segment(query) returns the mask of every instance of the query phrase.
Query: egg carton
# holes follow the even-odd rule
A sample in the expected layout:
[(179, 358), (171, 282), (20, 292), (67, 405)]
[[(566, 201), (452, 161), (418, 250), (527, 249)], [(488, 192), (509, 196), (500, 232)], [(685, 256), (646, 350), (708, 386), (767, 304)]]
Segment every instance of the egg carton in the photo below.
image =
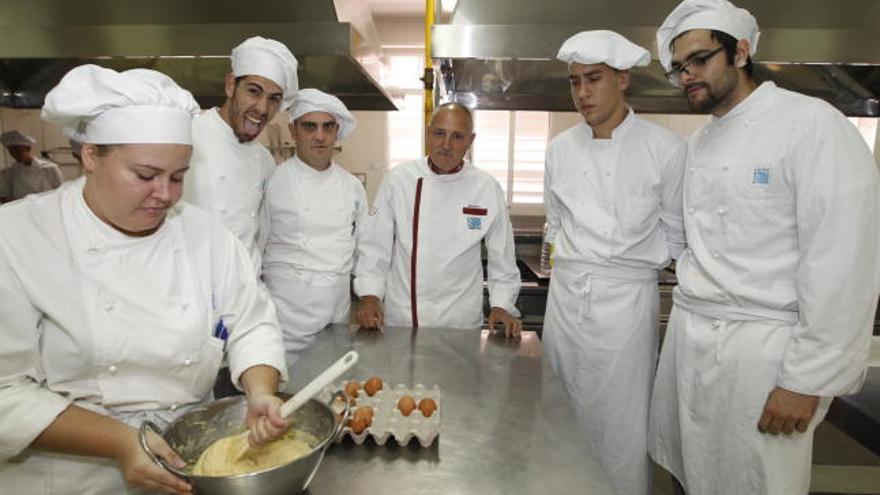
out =
[[(339, 444), (347, 435), (358, 445), (363, 444), (367, 437), (372, 437), (376, 444), (383, 445), (392, 438), (401, 446), (407, 445), (415, 437), (423, 448), (430, 447), (441, 432), (441, 413), (443, 408), (439, 386), (435, 384), (430, 390), (424, 384), (415, 384), (411, 389), (402, 384), (391, 387), (387, 382), (383, 382), (383, 388), (370, 397), (361, 387), (355, 400), (357, 405), (352, 406), (352, 416), (356, 407), (367, 406), (373, 407), (374, 413), (372, 424), (360, 433), (355, 433), (350, 426), (344, 426), (336, 440)], [(397, 407), (399, 399), (405, 395), (412, 396), (417, 404), (424, 398), (432, 398), (438, 406), (430, 417), (425, 417), (417, 407), (407, 417)], [(329, 385), (321, 394), (322, 401), (329, 402), (336, 392), (344, 389), (345, 383)], [(344, 410), (344, 404), (337, 400), (330, 403), (337, 415)]]

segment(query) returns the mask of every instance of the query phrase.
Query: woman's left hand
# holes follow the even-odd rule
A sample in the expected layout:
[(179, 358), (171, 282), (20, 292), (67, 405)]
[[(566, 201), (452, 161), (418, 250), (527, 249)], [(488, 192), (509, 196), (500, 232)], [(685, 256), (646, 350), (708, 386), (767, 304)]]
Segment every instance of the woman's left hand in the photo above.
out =
[(280, 398), (269, 394), (257, 394), (248, 398), (248, 409), (246, 423), (250, 431), (248, 439), (250, 445), (256, 447), (264, 445), (279, 438), (288, 430), (289, 426), (280, 413), (280, 408), (283, 402)]

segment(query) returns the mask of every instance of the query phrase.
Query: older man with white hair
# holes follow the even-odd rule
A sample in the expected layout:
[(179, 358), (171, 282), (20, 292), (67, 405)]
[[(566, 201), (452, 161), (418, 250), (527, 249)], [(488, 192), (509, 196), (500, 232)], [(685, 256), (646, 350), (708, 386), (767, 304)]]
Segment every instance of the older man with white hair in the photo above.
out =
[(250, 254), (258, 273), (261, 263), (260, 259), (267, 232), (267, 224), (263, 204), (266, 186), (275, 168), (275, 162), (271, 154), (256, 138), (278, 111), (290, 105), (298, 90), (297, 61), (287, 47), (277, 41), (256, 36), (246, 40), (231, 52), (232, 71), (226, 75), (225, 86), (226, 100), (220, 108), (213, 108), (196, 117), (193, 123), (193, 154), (190, 172), (185, 180), (184, 199), (208, 211), (241, 240)]
[(649, 64), (650, 52), (612, 31), (587, 31), (572, 36), (559, 48), (558, 59), (568, 64), (572, 99), (585, 120), (555, 137), (548, 147), (545, 171), (545, 205), (554, 265), (544, 324), (544, 345), (548, 358), (574, 401), (579, 419), (617, 494), (647, 494), (650, 490), (651, 472), (647, 449), (648, 407), (659, 338), (659, 300), (657, 273), (685, 248), (681, 214), (681, 187), (686, 148), (685, 142), (665, 129), (637, 117), (625, 103), (624, 94), (630, 83), (630, 68)]
[(772, 81), (758, 85), (751, 76), (751, 58), (756, 52), (760, 31), (753, 15), (725, 0), (685, 0), (669, 14), (656, 35), (660, 57), (670, 81), (682, 88), (693, 110), (712, 112), (712, 121), (695, 133), (690, 142), (684, 192), (685, 222), (688, 247), (678, 264), (678, 286), (660, 361), (651, 404), (650, 451), (653, 458), (676, 476), (689, 494), (804, 494), (809, 491), (813, 433), (834, 396), (857, 391), (864, 378), (880, 278), (878, 227), (879, 203), (877, 166), (861, 136), (839, 111), (823, 101), (779, 88)]
[(268, 184), (266, 202), (270, 223), (269, 235), (263, 258), (263, 278), (276, 306), (283, 331), (288, 361), (293, 363), (327, 324), (348, 321), (351, 297), (350, 286), (359, 229), (368, 212), (365, 190), (360, 181), (333, 160), (334, 146), (355, 131), (356, 120), (338, 98), (315, 89), (304, 89), (298, 94), (289, 110), (290, 128), (296, 147), (295, 156), (281, 164)]
[(20, 199), (30, 194), (47, 191), (59, 187), (63, 180), (60, 169), (56, 163), (33, 156), (32, 148), (36, 141), (31, 137), (17, 130), (13, 130), (0, 134), (0, 144), (6, 147), (9, 153), (15, 161), (12, 165), (0, 171), (0, 202), (5, 202)]

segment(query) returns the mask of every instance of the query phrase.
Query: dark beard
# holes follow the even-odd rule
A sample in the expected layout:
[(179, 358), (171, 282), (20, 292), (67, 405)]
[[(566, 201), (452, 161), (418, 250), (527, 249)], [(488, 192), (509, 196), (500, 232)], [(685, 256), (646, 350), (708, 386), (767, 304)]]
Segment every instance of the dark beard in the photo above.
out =
[[(714, 94), (709, 86), (703, 83), (698, 83), (684, 88), (688, 103), (691, 109), (697, 112), (703, 113), (710, 112), (719, 104), (719, 98)], [(687, 95), (687, 91), (688, 87), (692, 87), (696, 86), (705, 88), (705, 97), (700, 100), (694, 100)]]

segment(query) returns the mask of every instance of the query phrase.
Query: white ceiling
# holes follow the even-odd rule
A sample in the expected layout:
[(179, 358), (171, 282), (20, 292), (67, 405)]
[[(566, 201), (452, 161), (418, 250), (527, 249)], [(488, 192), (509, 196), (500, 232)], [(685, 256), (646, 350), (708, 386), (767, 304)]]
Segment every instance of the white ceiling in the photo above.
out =
[(423, 16), (425, 9), (425, 0), (366, 0), (374, 17), (400, 17)]

